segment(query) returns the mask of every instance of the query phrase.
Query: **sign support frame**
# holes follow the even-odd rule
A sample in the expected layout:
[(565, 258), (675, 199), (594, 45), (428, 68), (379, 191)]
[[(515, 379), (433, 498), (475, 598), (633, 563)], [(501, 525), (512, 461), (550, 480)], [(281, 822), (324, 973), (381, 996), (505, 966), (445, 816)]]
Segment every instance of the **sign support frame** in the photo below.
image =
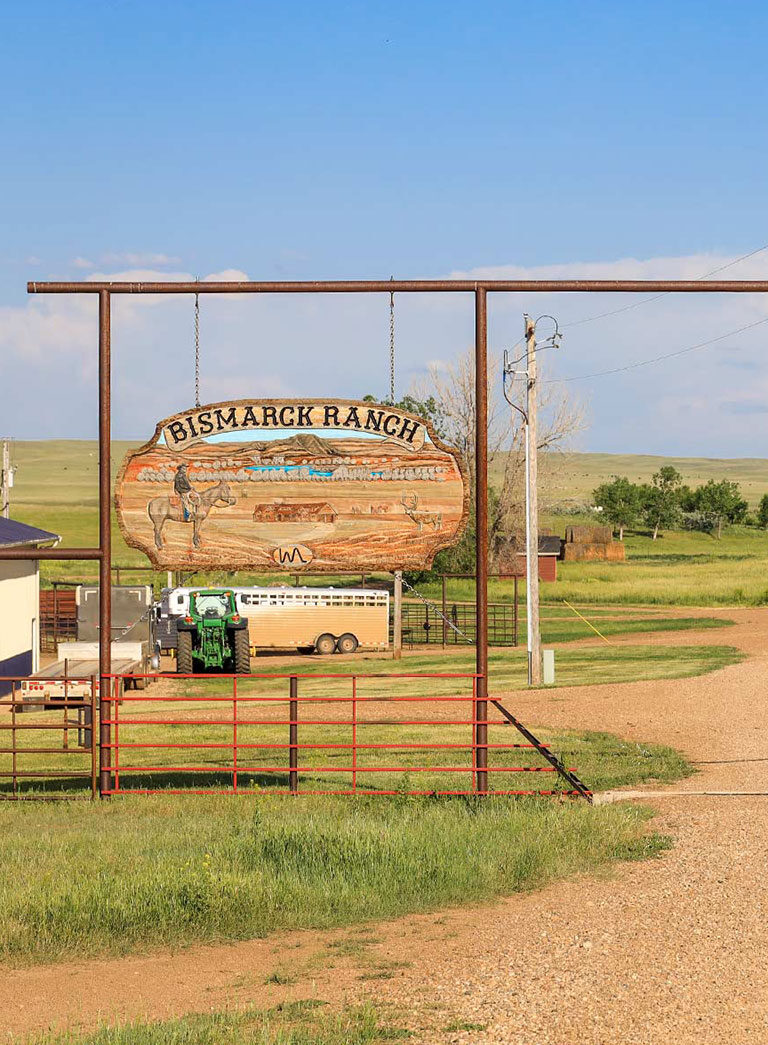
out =
[[(768, 280), (408, 280), (217, 282), (28, 282), (28, 294), (97, 294), (99, 303), (98, 338), (99, 377), (98, 400), (99, 435), (99, 547), (41, 549), (35, 548), (0, 549), (0, 559), (98, 561), (100, 582), (99, 607), (99, 648), (100, 700), (111, 684), (111, 503), (111, 294), (250, 294), (385, 293), (464, 293), (473, 295), (475, 318), (475, 486), (477, 642), (476, 665), (478, 676), (475, 734), (478, 761), (477, 790), (487, 793), (487, 708), (488, 628), (487, 605), (488, 560), (487, 419), (487, 293), (768, 293)], [(109, 761), (110, 726), (108, 718), (99, 735), (108, 756), (101, 755), (100, 792), (103, 796), (111, 776)]]

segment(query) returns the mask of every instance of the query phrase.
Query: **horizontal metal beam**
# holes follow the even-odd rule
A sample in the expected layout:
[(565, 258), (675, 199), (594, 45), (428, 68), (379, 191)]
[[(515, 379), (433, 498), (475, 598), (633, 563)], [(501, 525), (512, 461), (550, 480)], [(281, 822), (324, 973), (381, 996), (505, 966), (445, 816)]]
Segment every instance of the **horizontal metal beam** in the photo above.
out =
[(715, 281), (687, 280), (464, 280), (413, 280), (254, 282), (30, 282), (26, 286), (30, 294), (70, 294), (107, 292), (117, 294), (196, 294), (331, 293), (426, 293), (475, 292), (479, 290), (510, 293), (577, 293), (592, 292), (617, 293), (768, 293), (768, 280)]
[(0, 561), (9, 560), (100, 560), (103, 552), (98, 548), (39, 548), (29, 547), (4, 549), (0, 546)]

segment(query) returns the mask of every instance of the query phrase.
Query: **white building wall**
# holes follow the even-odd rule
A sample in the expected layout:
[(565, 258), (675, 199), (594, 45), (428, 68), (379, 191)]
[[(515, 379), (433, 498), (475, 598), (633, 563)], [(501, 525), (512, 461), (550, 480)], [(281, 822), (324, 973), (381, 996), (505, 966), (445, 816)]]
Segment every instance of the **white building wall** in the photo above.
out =
[(39, 668), (39, 563), (33, 560), (0, 562), (0, 663), (31, 650), (33, 659), (33, 671)]

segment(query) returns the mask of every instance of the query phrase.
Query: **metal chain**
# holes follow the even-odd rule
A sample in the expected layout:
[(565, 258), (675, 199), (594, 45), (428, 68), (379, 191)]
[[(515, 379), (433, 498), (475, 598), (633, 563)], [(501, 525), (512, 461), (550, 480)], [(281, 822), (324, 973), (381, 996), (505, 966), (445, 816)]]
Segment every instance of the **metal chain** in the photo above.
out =
[(195, 355), (195, 403), (196, 407), (200, 407), (200, 384), (199, 361), (200, 352), (199, 335), (199, 296), (196, 292), (195, 296), (194, 315), (194, 333)]
[(454, 632), (464, 639), (471, 645), (475, 643), (475, 640), (469, 637), (456, 626), (452, 620), (443, 614), (441, 609), (437, 605), (426, 598), (411, 585), (407, 581), (403, 576), (402, 581), (403, 585), (407, 588), (423, 603), (427, 606), (432, 608), (435, 613), (446, 623), (452, 628)]
[[(392, 405), (395, 401), (395, 307), (394, 292), (390, 292), (390, 317), (389, 321), (390, 327), (390, 393), (389, 400)], [(391, 276), (392, 282), (395, 276)]]

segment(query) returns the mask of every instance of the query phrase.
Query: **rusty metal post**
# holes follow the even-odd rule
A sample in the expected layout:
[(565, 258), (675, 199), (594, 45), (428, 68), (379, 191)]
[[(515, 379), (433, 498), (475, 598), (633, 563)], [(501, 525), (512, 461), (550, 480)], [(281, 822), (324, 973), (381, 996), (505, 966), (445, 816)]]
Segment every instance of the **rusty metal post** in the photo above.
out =
[(443, 650), (446, 646), (447, 640), (447, 619), (446, 615), (447, 605), (446, 578), (445, 572), (442, 576), (442, 644)]
[(518, 577), (515, 575), (513, 579), (514, 583), (514, 593), (513, 597), (514, 601), (514, 640), (513, 644), (517, 648), (519, 640), (519, 614), (518, 591)]
[(298, 677), (293, 674), (290, 678), (289, 747), (289, 787), (291, 794), (298, 794), (298, 750), (297, 746), (298, 742)]
[(393, 603), (393, 659), (402, 659), (402, 570), (396, 570), (394, 574)]
[(85, 710), (89, 720), (89, 729), (84, 731), (84, 738), (91, 755), (91, 800), (97, 799), (99, 792), (99, 775), (98, 754), (99, 746), (95, 742), (95, 727), (97, 719), (97, 701), (96, 697), (98, 676), (91, 676), (90, 707)]
[(237, 675), (232, 676), (233, 689), (232, 693), (233, 707), (233, 771), (232, 775), (233, 783), (233, 790), (236, 794), (238, 790), (238, 714), (237, 691)]
[(16, 703), (17, 701), (16, 680), (11, 681), (11, 712), (12, 724), (11, 728), (12, 746), (12, 794), (17, 797), (18, 788), (17, 775), (17, 739), (16, 716)]
[(54, 580), (53, 585), (53, 630), (54, 654), (58, 656), (58, 585)]
[(475, 292), (475, 518), (476, 544), (476, 654), (477, 690), (475, 725), (476, 767), (477, 791), (487, 794), (488, 786), (487, 761), (488, 630), (488, 458), (487, 435), (488, 422), (487, 387), (487, 294), (484, 288), (478, 287)]
[(111, 410), (111, 350), (110, 293), (103, 289), (99, 294), (99, 535), (99, 674), (100, 678), (99, 697), (99, 749), (99, 790), (102, 797), (111, 789), (111, 739), (109, 690), (111, 666)]

